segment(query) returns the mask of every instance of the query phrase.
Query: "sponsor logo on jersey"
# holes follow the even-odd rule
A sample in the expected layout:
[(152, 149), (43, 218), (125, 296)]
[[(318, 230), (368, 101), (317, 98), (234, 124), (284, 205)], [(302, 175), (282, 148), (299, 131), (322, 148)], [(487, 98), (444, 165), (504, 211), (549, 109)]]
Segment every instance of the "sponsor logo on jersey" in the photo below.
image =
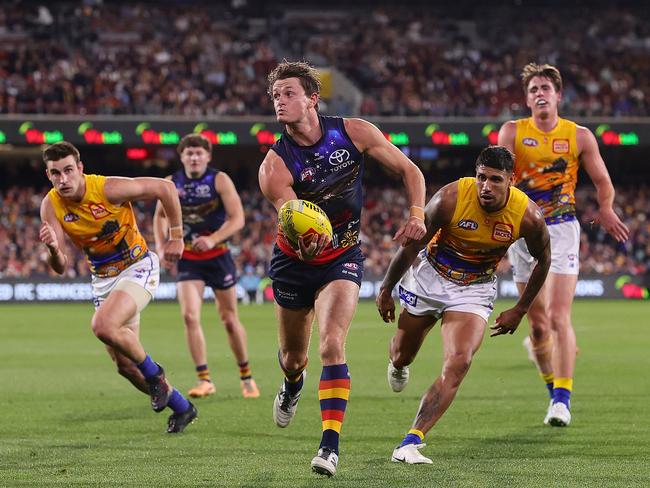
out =
[(68, 222), (68, 223), (77, 221), (80, 219), (79, 215), (76, 214), (72, 212), (68, 212), (64, 217), (64, 222)]
[(532, 147), (536, 147), (538, 145), (538, 141), (536, 139), (527, 137), (522, 140), (522, 144), (528, 146)]
[(503, 242), (511, 242), (513, 237), (513, 226), (506, 223), (496, 222), (493, 228), (492, 239), (496, 241)]
[(88, 207), (92, 214), (95, 219), (98, 220), (102, 218), (106, 217), (110, 214), (109, 213), (102, 203), (89, 203)]
[(409, 305), (414, 306), (416, 306), (418, 297), (413, 293), (405, 289), (404, 289), (400, 284), (398, 288), (399, 292), (399, 296), (401, 300), (402, 300)]
[(130, 255), (132, 259), (134, 259), (138, 257), (142, 254), (143, 250), (141, 246), (139, 245), (135, 245), (130, 251)]
[(336, 166), (344, 163), (350, 159), (350, 153), (345, 149), (338, 149), (330, 154), (329, 159), (329, 163), (334, 166)]
[(195, 194), (200, 197), (207, 196), (210, 194), (210, 186), (205, 184), (200, 184), (202, 185), (197, 185), (195, 189)]
[(553, 139), (552, 144), (552, 151), (555, 153), (561, 154), (568, 153), (569, 151), (570, 144), (568, 139)]
[(309, 182), (313, 181), (313, 177), (314, 177), (316, 173), (315, 169), (311, 167), (307, 167), (301, 172), (300, 176), (300, 180), (301, 182), (305, 181)]
[(477, 230), (478, 228), (478, 223), (472, 220), (468, 219), (464, 219), (458, 222), (458, 227), (467, 230)]

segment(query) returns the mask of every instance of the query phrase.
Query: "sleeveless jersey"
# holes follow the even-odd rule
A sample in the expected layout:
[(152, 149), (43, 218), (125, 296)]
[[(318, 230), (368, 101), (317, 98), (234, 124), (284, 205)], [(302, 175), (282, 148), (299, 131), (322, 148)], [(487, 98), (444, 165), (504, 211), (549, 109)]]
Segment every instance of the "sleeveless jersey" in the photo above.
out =
[(104, 195), (106, 177), (99, 175), (84, 175), (86, 190), (80, 203), (64, 199), (53, 189), (49, 191), (48, 196), (55, 212), (56, 217), (73, 243), (85, 253), (92, 274), (98, 277), (113, 277), (143, 257), (148, 251), (147, 244), (138, 229), (134, 213), (130, 202), (125, 202), (120, 205), (111, 204)]
[(499, 262), (511, 244), (519, 238), (520, 225), (529, 201), (526, 194), (511, 186), (507, 203), (501, 210), (489, 213), (480, 206), (474, 177), (466, 177), (458, 180), (458, 188), (456, 206), (453, 216), (449, 224), (442, 227), (429, 243), (427, 247), (427, 258), (439, 274), (457, 284), (466, 285), (489, 282), (495, 280), (494, 273)]
[(197, 237), (211, 234), (222, 226), (226, 218), (226, 213), (220, 197), (215, 188), (215, 179), (219, 171), (208, 167), (206, 172), (200, 177), (195, 179), (188, 177), (182, 169), (172, 175), (172, 180), (177, 188), (182, 209), (183, 230), (185, 246), (182, 259), (197, 260), (204, 260), (213, 258), (227, 252), (229, 248), (226, 242), (219, 243), (215, 248), (202, 252), (193, 249), (192, 242)]
[[(321, 264), (331, 261), (341, 254), (359, 243), (360, 225), (360, 218), (363, 201), (362, 187), (363, 157), (345, 131), (343, 118), (337, 117), (319, 116), (322, 136), (313, 146), (299, 146), (288, 134), (286, 129), (279, 140), (270, 148), (281, 157), (293, 177), (293, 188), (298, 198), (310, 201), (320, 206), (327, 215), (333, 227), (333, 241), (316, 259), (310, 260), (310, 264)], [(296, 253), (280, 229), (278, 232), (277, 245), (284, 254), (298, 259)]]
[(514, 172), (515, 186), (525, 192), (540, 208), (548, 225), (576, 220), (574, 191), (576, 186), (579, 163), (579, 155), (576, 137), (576, 123), (560, 118), (556, 127), (551, 132), (542, 132), (535, 126), (532, 118), (516, 120), (516, 132), (514, 149), (515, 157), (515, 168)]

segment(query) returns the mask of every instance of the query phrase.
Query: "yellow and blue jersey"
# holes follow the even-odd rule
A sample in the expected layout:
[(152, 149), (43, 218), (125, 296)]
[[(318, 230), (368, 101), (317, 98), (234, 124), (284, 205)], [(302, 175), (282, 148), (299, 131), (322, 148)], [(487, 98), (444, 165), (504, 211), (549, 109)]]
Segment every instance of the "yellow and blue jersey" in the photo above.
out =
[(443, 226), (427, 245), (427, 259), (440, 275), (457, 284), (465, 285), (490, 282), (494, 280), (494, 274), (497, 266), (511, 244), (520, 237), (520, 225), (526, 210), (529, 199), (523, 192), (514, 187), (510, 187), (509, 196), (506, 204), (501, 210), (489, 213), (482, 208), (479, 201), (475, 177), (459, 178), (456, 206), (453, 216), (449, 224)]
[(85, 253), (91, 272), (98, 277), (108, 277), (115, 276), (135, 262), (139, 261), (148, 251), (147, 245), (137, 226), (135, 216), (130, 202), (115, 205), (109, 202), (104, 193), (106, 177), (99, 175), (84, 175), (86, 188), (85, 194), (79, 203), (62, 198), (54, 188), (47, 194), (54, 209), (56, 217), (73, 243)]
[(540, 208), (548, 225), (576, 220), (574, 195), (579, 165), (579, 154), (576, 137), (576, 123), (560, 118), (556, 127), (551, 132), (543, 132), (536, 127), (532, 118), (516, 120), (516, 131), (514, 148), (515, 158), (515, 186), (527, 194)]

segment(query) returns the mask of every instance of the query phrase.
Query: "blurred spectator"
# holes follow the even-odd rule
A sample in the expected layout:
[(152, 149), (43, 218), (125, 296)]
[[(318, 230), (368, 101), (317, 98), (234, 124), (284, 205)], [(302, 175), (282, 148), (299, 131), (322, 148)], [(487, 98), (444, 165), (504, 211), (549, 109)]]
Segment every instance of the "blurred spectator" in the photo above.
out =
[(650, 104), (650, 2), (555, 2), (547, 9), (521, 2), (490, 2), (482, 4), (470, 1), (418, 3), (416, 9), (403, 5), (389, 10), (333, 6), (304, 2), (300, 9), (286, 9), (282, 15), (274, 4), (259, 3), (259, 8), (242, 10), (215, 2), (56, 2), (56, 9), (16, 0), (4, 3), (0, 13), (0, 113), (95, 114), (158, 114), (204, 116), (273, 114), (273, 107), (266, 93), (266, 75), (283, 56), (305, 60), (342, 71), (364, 95), (358, 110), (338, 93), (327, 104), (334, 113), (369, 115), (514, 117), (527, 113), (519, 80), (520, 69), (530, 61), (555, 63), (563, 74), (565, 86), (561, 113), (568, 116), (649, 116)]

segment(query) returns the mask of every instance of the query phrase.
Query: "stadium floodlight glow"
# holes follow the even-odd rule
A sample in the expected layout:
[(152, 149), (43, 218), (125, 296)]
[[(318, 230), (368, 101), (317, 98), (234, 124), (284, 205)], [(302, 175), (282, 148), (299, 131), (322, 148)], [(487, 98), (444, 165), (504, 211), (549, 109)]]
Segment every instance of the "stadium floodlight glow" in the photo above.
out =
[(496, 125), (491, 123), (483, 125), (482, 131), (482, 135), (488, 139), (489, 144), (494, 145), (498, 145), (498, 130)]
[(401, 146), (408, 145), (410, 140), (408, 135), (404, 132), (394, 133), (390, 133), (382, 132), (388, 141), (397, 146)]
[(469, 137), (466, 132), (450, 133), (440, 130), (439, 125), (437, 124), (429, 124), (425, 129), (425, 135), (430, 138), (435, 145), (469, 145)]
[(53, 131), (43, 131), (33, 128), (33, 123), (28, 121), (21, 124), (19, 131), (25, 138), (26, 142), (30, 144), (51, 144), (62, 141), (64, 140), (62, 132), (57, 130)]
[(93, 128), (91, 122), (85, 122), (80, 124), (77, 131), (84, 139), (87, 144), (121, 144), (123, 140), (122, 134), (118, 131), (99, 131)]
[(178, 144), (180, 140), (179, 134), (175, 131), (166, 132), (153, 130), (148, 122), (142, 122), (136, 126), (135, 132), (145, 144), (160, 145), (165, 145)]
[(200, 134), (207, 138), (213, 145), (233, 145), (237, 144), (238, 140), (237, 135), (233, 131), (223, 132), (215, 132), (209, 129), (207, 123), (199, 123), (194, 127), (193, 132)]
[(274, 133), (269, 130), (265, 128), (265, 124), (261, 123), (255, 123), (250, 127), (249, 133), (254, 137), (255, 137), (260, 145), (272, 145), (281, 137), (281, 133)]
[(624, 133), (618, 133), (610, 129), (610, 126), (606, 124), (601, 124), (596, 129), (595, 133), (605, 145), (639, 145), (639, 139), (638, 134), (634, 132)]

